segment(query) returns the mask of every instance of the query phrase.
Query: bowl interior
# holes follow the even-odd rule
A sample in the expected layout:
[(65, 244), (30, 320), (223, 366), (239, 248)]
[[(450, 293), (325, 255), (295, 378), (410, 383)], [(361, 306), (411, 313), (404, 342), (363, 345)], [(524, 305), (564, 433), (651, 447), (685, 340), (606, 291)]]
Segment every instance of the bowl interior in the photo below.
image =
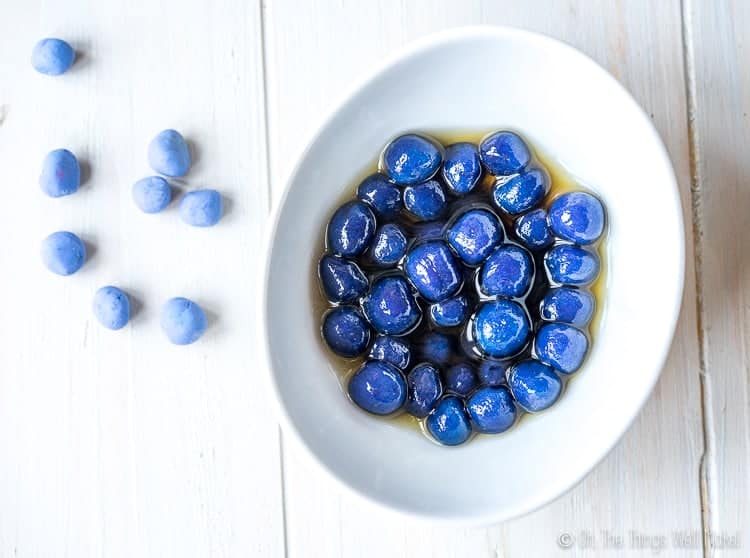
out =
[[(501, 28), (475, 28), (450, 32), (415, 44), (364, 84), (328, 120), (303, 156), (287, 188), (269, 246), (265, 323), (272, 380), (288, 425), (323, 466), (356, 492), (390, 508), (434, 518), (487, 522), (508, 518), (533, 509), (562, 493), (590, 470), (617, 441), (641, 407), (657, 378), (670, 344), (681, 296), (683, 265), (683, 231), (674, 175), (663, 145), (647, 117), (619, 84), (596, 64), (569, 46), (533, 33)], [(559, 402), (544, 414), (526, 417), (512, 430), (501, 436), (479, 437), (463, 447), (449, 449), (430, 443), (421, 433), (361, 413), (345, 397), (318, 338), (319, 318), (311, 309), (312, 262), (320, 256), (323, 227), (341, 197), (392, 136), (410, 130), (488, 130), (515, 128), (595, 190), (608, 207), (609, 225), (605, 311), (588, 360)]]

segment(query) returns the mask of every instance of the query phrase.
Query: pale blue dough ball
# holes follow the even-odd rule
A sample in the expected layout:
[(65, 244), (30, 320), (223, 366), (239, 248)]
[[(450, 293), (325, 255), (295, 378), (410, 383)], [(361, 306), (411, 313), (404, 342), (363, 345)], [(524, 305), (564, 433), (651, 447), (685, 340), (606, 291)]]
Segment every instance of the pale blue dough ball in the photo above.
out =
[(218, 191), (209, 189), (191, 191), (184, 195), (179, 206), (179, 211), (181, 219), (187, 224), (198, 227), (207, 227), (215, 225), (221, 218), (223, 213), (223, 204), (221, 195)]
[(84, 245), (80, 238), (74, 234), (67, 231), (58, 231), (50, 235), (43, 240), (41, 252), (43, 262), (48, 269), (56, 274), (64, 276), (71, 275), (80, 269), (84, 263), (86, 258), (86, 250)]
[(44, 193), (51, 197), (55, 198), (69, 195), (77, 192), (81, 181), (80, 165), (75, 155), (67, 149), (57, 149), (48, 153), (43, 162), (41, 175), (39, 180), (40, 186)]
[(188, 299), (181, 297), (177, 297), (168, 300), (163, 307), (160, 321), (162, 329), (173, 344), (180, 345), (185, 345), (193, 343), (199, 339), (207, 329), (208, 323), (205, 313), (199, 305)]
[(45, 75), (54, 76), (60, 75), (66, 72), (73, 65), (75, 58), (75, 51), (66, 41), (56, 38), (45, 38), (36, 43), (32, 52), (32, 65), (36, 71)]
[(95, 293), (93, 305), (93, 312), (98, 321), (105, 327), (112, 330), (118, 330), (124, 327), (128, 322), (130, 318), (130, 303), (127, 294), (119, 288), (112, 286), (106, 286), (101, 288)]
[(180, 177), (186, 175), (190, 168), (192, 162), (189, 148), (185, 140), (181, 134), (175, 130), (168, 129), (159, 133), (150, 143), (148, 149), (148, 160), (151, 167), (158, 173), (170, 177)]
[(172, 197), (171, 187), (164, 178), (157, 176), (150, 176), (137, 181), (133, 186), (132, 193), (133, 198), (137, 206), (145, 213), (151, 214), (160, 212), (168, 206)]

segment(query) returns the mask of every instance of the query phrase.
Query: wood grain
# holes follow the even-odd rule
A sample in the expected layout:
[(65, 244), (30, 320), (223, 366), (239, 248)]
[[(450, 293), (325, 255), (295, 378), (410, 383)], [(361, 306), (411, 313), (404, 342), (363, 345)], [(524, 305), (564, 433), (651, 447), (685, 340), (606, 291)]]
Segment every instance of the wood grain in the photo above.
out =
[[(0, 102), (7, 110), (0, 132), (0, 179), (6, 200), (0, 206), (2, 288), (0, 300), (0, 557), (96, 556), (279, 556), (284, 552), (278, 433), (255, 361), (256, 264), (261, 230), (268, 209), (260, 10), (258, 2), (54, 2), (3, 4), (0, 20)], [(179, 128), (194, 145), (198, 163), (178, 188), (214, 187), (224, 193), (230, 211), (214, 229), (193, 229), (180, 221), (174, 204), (161, 215), (145, 215), (131, 202), (131, 183), (149, 173), (145, 150), (152, 135), (167, 127)], [(189, 347), (170, 346), (159, 327), (159, 309), (168, 296), (192, 297), (210, 313), (211, 325), (204, 339)], [(77, 195), (61, 199), (46, 199), (37, 183), (42, 157), (54, 147), (68, 147), (88, 164), (90, 177)], [(91, 244), (93, 255), (78, 274), (64, 279), (44, 271), (38, 255), (41, 238), (58, 228), (76, 231)], [(139, 309), (130, 327), (116, 333), (104, 329), (94, 320), (90, 309), (95, 289), (111, 282), (131, 292)], [(34, 72), (28, 60), (35, 40), (50, 35), (68, 38), (83, 54), (69, 74), (53, 79)]]
[[(658, 387), (638, 420), (612, 454), (578, 487), (548, 507), (519, 520), (486, 529), (435, 528), (392, 517), (381, 517), (365, 504), (344, 495), (290, 446), (285, 444), (285, 465), (288, 550), (292, 556), (376, 556), (405, 554), (411, 556), (547, 556), (559, 553), (555, 538), (564, 531), (584, 538), (587, 532), (599, 538), (604, 530), (629, 536), (629, 532), (668, 537), (665, 554), (700, 556), (701, 546), (679, 551), (671, 547), (673, 531), (701, 531), (699, 462), (702, 452), (702, 436), (691, 236), (687, 230), (688, 266), (684, 308), (670, 358)], [(265, 10), (269, 103), (269, 140), (274, 198), (282, 189), (291, 153), (296, 153), (338, 93), (386, 54), (422, 34), (458, 25), (477, 23), (517, 25), (543, 32), (568, 41), (593, 57), (621, 81), (652, 116), (670, 152), (681, 185), (683, 204), (690, 214), (690, 187), (680, 7), (678, 2), (574, 2), (525, 2), (521, 3), (469, 2), (387, 2), (356, 3), (320, 1), (306, 4), (268, 3)], [(565, 554), (582, 556), (591, 550), (575, 547)], [(297, 47), (305, 44), (304, 55)]]
[(750, 78), (747, 71), (750, 61), (746, 40), (750, 24), (750, 8), (746, 2), (725, 1), (707, 2), (690, 0), (685, 2), (684, 11), (691, 90), (691, 114), (694, 169), (694, 207), (698, 236), (700, 305), (704, 372), (703, 379), (707, 450), (701, 471), (705, 494), (704, 512), (706, 529), (714, 538), (706, 537), (707, 556), (734, 556), (739, 552), (731, 541), (734, 536), (742, 546), (750, 543), (750, 396), (748, 365), (750, 260), (750, 225), (746, 216), (750, 203), (750, 162), (746, 153), (750, 140)]

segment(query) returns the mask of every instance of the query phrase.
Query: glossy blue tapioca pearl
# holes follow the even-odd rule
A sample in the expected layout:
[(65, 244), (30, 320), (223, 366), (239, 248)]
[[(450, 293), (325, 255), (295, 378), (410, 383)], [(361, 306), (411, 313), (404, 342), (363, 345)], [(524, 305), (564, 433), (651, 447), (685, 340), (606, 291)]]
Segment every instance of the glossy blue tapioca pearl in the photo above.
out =
[(479, 146), (480, 158), (485, 167), (492, 175), (505, 176), (517, 173), (524, 169), (531, 160), (531, 154), (527, 145), (517, 134), (507, 131), (500, 131), (492, 134), (483, 139)]
[(429, 306), (429, 313), (431, 321), (435, 326), (449, 328), (458, 326), (464, 323), (468, 318), (471, 312), (470, 301), (466, 295), (460, 294), (438, 302), (434, 303)]
[(482, 387), (469, 398), (466, 404), (466, 408), (475, 430), (480, 433), (491, 434), (497, 434), (505, 431), (513, 425), (517, 416), (517, 409), (510, 392), (506, 387)]
[(374, 236), (369, 249), (367, 253), (370, 261), (374, 264), (381, 267), (389, 267), (394, 266), (405, 256), (408, 245), (408, 240), (406, 234), (400, 226), (394, 223), (388, 223), (378, 227), (375, 232)]
[(190, 168), (192, 162), (189, 148), (186, 141), (180, 133), (172, 129), (168, 129), (162, 131), (153, 138), (148, 147), (148, 161), (153, 170), (160, 174), (170, 177), (180, 177), (186, 175)]
[(326, 235), (328, 249), (335, 254), (347, 257), (354, 257), (363, 253), (370, 244), (375, 232), (376, 226), (375, 216), (370, 208), (361, 201), (352, 201), (346, 203), (336, 210), (328, 224)]
[(448, 247), (443, 241), (429, 241), (413, 247), (407, 254), (405, 261), (405, 272), (420, 294), (430, 302), (438, 302), (456, 294), (462, 285), (463, 277), (463, 271)]
[(101, 324), (105, 327), (112, 330), (118, 330), (124, 327), (130, 319), (130, 303), (127, 294), (119, 288), (112, 286), (106, 286), (97, 290), (94, 297), (93, 308), (94, 315)]
[(372, 326), (379, 333), (389, 335), (400, 335), (408, 333), (416, 327), (421, 318), (421, 311), (411, 286), (405, 278), (399, 275), (387, 275), (374, 280), (369, 292), (362, 300), (362, 307), (365, 315)]
[(74, 154), (66, 149), (57, 149), (48, 153), (43, 162), (39, 183), (44, 193), (51, 197), (60, 197), (72, 194), (78, 190), (81, 181), (80, 174), (80, 166), (78, 161)]
[(439, 371), (436, 367), (428, 363), (422, 363), (414, 367), (408, 374), (406, 379), (408, 393), (405, 409), (408, 413), (417, 418), (424, 418), (432, 411), (442, 394), (442, 386)]
[(505, 212), (511, 215), (517, 215), (530, 210), (539, 205), (547, 194), (550, 186), (550, 178), (546, 171), (540, 168), (532, 168), (508, 179), (497, 181), (492, 191), (492, 197), (497, 206)]
[(521, 305), (513, 301), (501, 299), (483, 303), (479, 308), (470, 325), (472, 329), (472, 336), (480, 350), (486, 355), (496, 358), (505, 358), (513, 356), (521, 351), (527, 344), (530, 334), (531, 325), (528, 315)]
[(602, 203), (594, 196), (585, 192), (569, 192), (557, 197), (552, 203), (549, 209), (549, 226), (558, 237), (582, 245), (591, 244), (600, 238), (604, 230), (605, 214)]
[(505, 235), (502, 224), (496, 215), (485, 209), (470, 209), (461, 215), (449, 225), (445, 235), (447, 241), (465, 264), (472, 265), (479, 265), (488, 257), (494, 248), (502, 242)]
[(448, 396), (439, 401), (435, 409), (426, 419), (426, 427), (428, 431), (435, 440), (441, 444), (449, 446), (459, 445), (468, 440), (471, 434), (472, 430), (471, 424), (461, 399), (455, 396)]
[(48, 269), (56, 274), (64, 276), (71, 275), (80, 269), (86, 260), (86, 251), (85, 246), (79, 237), (71, 232), (65, 231), (58, 231), (47, 236), (42, 243), (41, 254), (43, 262)]
[(418, 220), (425, 221), (435, 220), (442, 216), (447, 207), (447, 199), (443, 188), (437, 180), (430, 180), (413, 186), (407, 186), (404, 190), (403, 194), (404, 200), (404, 206), (411, 216)]
[(445, 386), (446, 390), (462, 396), (467, 396), (477, 387), (478, 382), (474, 367), (470, 363), (462, 362), (449, 367), (445, 371), (444, 375), (445, 379)]
[(514, 227), (516, 235), (522, 244), (532, 251), (540, 250), (547, 247), (553, 242), (554, 238), (547, 221), (547, 212), (541, 208), (529, 212), (522, 215), (516, 219)]
[(596, 305), (595, 297), (589, 291), (567, 287), (553, 288), (546, 292), (540, 303), (540, 316), (545, 321), (566, 323), (581, 328), (586, 327), (592, 319)]
[(433, 177), (438, 170), (442, 161), (442, 154), (439, 145), (433, 141), (423, 136), (414, 134), (406, 134), (396, 138), (387, 145), (383, 153), (382, 161), (383, 169), (396, 184), (403, 185), (413, 185), (427, 180)]
[(537, 412), (548, 408), (558, 400), (562, 389), (562, 382), (553, 368), (536, 360), (531, 359), (518, 362), (510, 368), (508, 376), (508, 385), (515, 400), (522, 408), (529, 412)]
[(349, 306), (341, 306), (329, 310), (324, 316), (321, 330), (324, 339), (329, 348), (335, 353), (344, 357), (354, 357), (362, 354), (366, 349), (369, 343), (371, 334), (369, 325), (366, 319), (357, 308)]
[(411, 350), (409, 342), (402, 337), (396, 337), (384, 335), (378, 335), (373, 342), (368, 355), (371, 360), (378, 360), (387, 362), (404, 371), (408, 367), (411, 357)]
[(223, 202), (221, 194), (217, 191), (212, 189), (201, 189), (186, 193), (179, 202), (179, 215), (183, 222), (192, 226), (201, 227), (207, 227), (214, 226), (221, 218), (223, 214)]
[(132, 192), (133, 199), (138, 207), (144, 212), (149, 214), (158, 213), (167, 207), (171, 200), (172, 194), (170, 186), (166, 180), (159, 176), (151, 176), (139, 180), (133, 185)]
[(482, 174), (482, 169), (478, 149), (474, 144), (466, 142), (462, 142), (447, 146), (441, 172), (444, 182), (452, 193), (459, 196), (465, 195), (473, 190), (477, 184)]
[(427, 361), (440, 366), (447, 364), (451, 359), (456, 350), (455, 340), (452, 336), (438, 332), (430, 332), (415, 342), (415, 352), (421, 360)]
[(593, 252), (581, 247), (573, 245), (560, 244), (551, 248), (544, 256), (544, 264), (551, 282), (561, 285), (584, 286), (591, 284), (599, 274), (600, 264), (598, 256)]
[(366, 276), (355, 262), (334, 255), (325, 255), (320, 260), (318, 270), (321, 285), (327, 299), (334, 303), (349, 303), (355, 301), (365, 294), (369, 285)]
[(446, 225), (446, 223), (442, 221), (434, 221), (430, 222), (422, 222), (414, 224), (411, 228), (412, 236), (415, 244), (419, 244), (431, 240), (442, 240), (444, 236), (444, 232)]
[(536, 334), (535, 345), (535, 350), (539, 360), (551, 366), (560, 372), (566, 374), (574, 373), (582, 364), (588, 349), (588, 339), (582, 331), (568, 324), (550, 323), (542, 326)]
[(68, 70), (72, 65), (75, 59), (75, 51), (66, 41), (56, 38), (45, 38), (36, 43), (32, 52), (32, 65), (36, 71), (46, 75), (55, 76), (62, 74)]
[(402, 373), (395, 367), (387, 362), (370, 360), (366, 362), (350, 377), (347, 387), (348, 394), (353, 402), (365, 411), (378, 415), (389, 415), (401, 409), (406, 399), (407, 393), (407, 386)]
[(531, 286), (534, 273), (533, 260), (527, 250), (512, 244), (507, 244), (499, 247), (491, 254), (480, 270), (479, 277), (479, 287), (483, 294), (490, 296), (521, 297), (527, 293)]
[(483, 360), (477, 368), (477, 376), (481, 385), (492, 386), (497, 386), (505, 383), (505, 376), (508, 366), (506, 363), (489, 360)]
[(386, 219), (391, 219), (397, 216), (403, 207), (401, 190), (385, 176), (379, 173), (376, 173), (364, 179), (357, 189), (357, 197), (371, 207), (377, 216)]

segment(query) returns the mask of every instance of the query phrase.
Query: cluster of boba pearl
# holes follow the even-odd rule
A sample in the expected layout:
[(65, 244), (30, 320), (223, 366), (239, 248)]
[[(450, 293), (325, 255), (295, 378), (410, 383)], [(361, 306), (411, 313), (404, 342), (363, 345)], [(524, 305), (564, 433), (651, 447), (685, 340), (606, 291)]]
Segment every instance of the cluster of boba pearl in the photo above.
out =
[(549, 202), (550, 176), (521, 137), (511, 131), (499, 131), (486, 136), (478, 145), (462, 142), (444, 147), (426, 135), (406, 134), (391, 141), (382, 152), (378, 172), (366, 178), (357, 188), (356, 198), (336, 209), (326, 228), (326, 251), (317, 265), (321, 290), (331, 306), (322, 317), (321, 334), (330, 350), (341, 357), (363, 361), (348, 378), (346, 389), (353, 404), (374, 415), (389, 416), (405, 412), (420, 420), (426, 433), (443, 445), (460, 445), (477, 433), (496, 434), (508, 430), (523, 412), (540, 412), (558, 401), (566, 378), (580, 368), (590, 347), (588, 329), (597, 301), (587, 288), (598, 278), (600, 263), (595, 246), (605, 231), (605, 212), (601, 201), (585, 191), (565, 192)]

